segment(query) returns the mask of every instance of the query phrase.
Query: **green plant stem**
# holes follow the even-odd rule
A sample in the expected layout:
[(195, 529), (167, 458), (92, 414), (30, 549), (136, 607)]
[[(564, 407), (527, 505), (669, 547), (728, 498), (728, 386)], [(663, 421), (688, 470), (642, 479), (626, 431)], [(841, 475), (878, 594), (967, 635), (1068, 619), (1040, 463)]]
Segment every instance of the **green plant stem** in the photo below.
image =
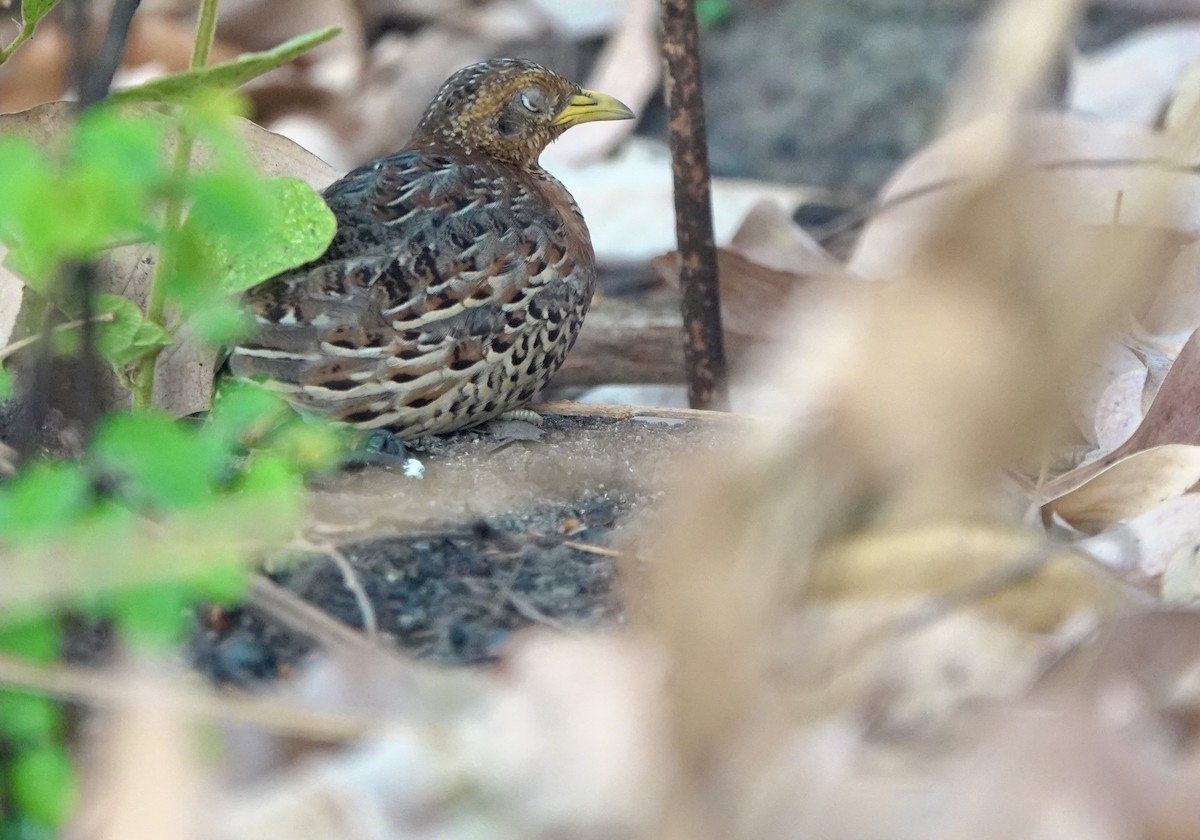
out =
[(215, 35), (218, 0), (203, 0), (199, 14), (193, 52), (190, 64), (190, 69), (200, 69), (207, 65), (208, 60)]
[[(0, 348), (0, 362), (13, 354), (26, 347), (36, 343), (45, 337), (46, 333), (39, 332)], [(109, 312), (100, 314), (88, 320), (76, 320), (57, 325), (53, 328), (53, 332), (62, 332), (74, 329), (79, 329), (88, 323), (106, 323), (115, 320), (114, 313)]]
[(37, 26), (26, 23), (18, 34), (9, 45), (0, 49), (0, 64), (5, 63), (17, 49), (25, 43), (32, 35)]
[[(149, 292), (147, 307), (147, 320), (165, 329), (165, 285), (162, 281), (163, 276), (173, 270), (174, 248), (170, 238), (181, 228), (183, 213), (182, 196), (178, 192), (169, 197), (165, 208), (164, 227), (165, 236)], [(207, 64), (215, 34), (218, 0), (202, 0), (196, 30), (190, 69), (201, 69)], [(155, 367), (162, 348), (157, 348), (145, 356), (138, 368), (133, 395), (133, 407), (143, 409), (152, 406)], [(189, 167), (193, 143), (192, 138), (181, 124), (176, 145), (173, 167), (176, 183), (182, 183)]]

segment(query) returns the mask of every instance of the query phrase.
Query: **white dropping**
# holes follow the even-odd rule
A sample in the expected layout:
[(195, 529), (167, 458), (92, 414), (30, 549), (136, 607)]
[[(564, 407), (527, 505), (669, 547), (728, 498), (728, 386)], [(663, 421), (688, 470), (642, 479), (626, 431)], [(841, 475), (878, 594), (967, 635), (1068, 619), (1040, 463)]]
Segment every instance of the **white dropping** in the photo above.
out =
[(402, 469), (404, 477), (418, 480), (423, 479), (425, 471), (425, 466), (420, 460), (410, 457), (403, 462)]

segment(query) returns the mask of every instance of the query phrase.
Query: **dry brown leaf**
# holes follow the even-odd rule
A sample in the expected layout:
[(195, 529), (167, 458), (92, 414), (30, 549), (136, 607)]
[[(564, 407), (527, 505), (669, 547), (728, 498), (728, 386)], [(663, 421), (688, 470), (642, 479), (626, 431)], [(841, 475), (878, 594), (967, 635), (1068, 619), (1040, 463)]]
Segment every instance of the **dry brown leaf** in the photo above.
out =
[[(52, 15), (38, 26), (37, 34), (0, 67), (0, 113), (25, 111), (38, 105), (63, 99), (71, 93), (68, 73), (71, 51), (70, 38)], [(133, 17), (114, 86), (135, 84), (155, 77), (188, 69), (194, 40), (194, 25), (164, 16), (144, 13)], [(241, 51), (218, 39), (210, 50), (210, 62), (217, 63), (233, 59)], [(102, 33), (100, 26), (106, 19), (105, 15), (95, 16), (96, 28), (92, 35), (98, 39)]]
[[(128, 702), (91, 727), (94, 737), (84, 776), (84, 793), (75, 827), (77, 834), (112, 840), (155, 837), (164, 840), (181, 840), (201, 836), (204, 786), (194, 734), (176, 705), (161, 701), (171, 689), (164, 677), (150, 677), (151, 663), (143, 662), (140, 667), (111, 678), (129, 683)], [(158, 662), (153, 665), (163, 671), (166, 663)]]
[[(1186, 233), (1200, 227), (1200, 179), (1177, 173), (1150, 172), (1135, 163), (1162, 159), (1169, 150), (1166, 139), (1156, 132), (1136, 126), (1103, 124), (1072, 115), (1046, 113), (1019, 117), (1015, 130), (1022, 156), (1013, 163), (1024, 171), (1025, 188), (1068, 216), (1055, 221), (1065, 229), (1088, 227), (1104, 229), (1116, 219), (1129, 226), (1170, 227)], [(909, 160), (880, 192), (879, 208), (858, 242), (848, 268), (872, 280), (904, 273), (921, 243), (961, 199), (973, 149), (991, 142), (1003, 127), (997, 119), (966, 126), (939, 139)], [(1113, 165), (1114, 161), (1134, 161), (1128, 165)]]
[[(660, 59), (657, 26), (658, 2), (654, 0), (623, 0), (619, 27), (606, 43), (585, 86), (614, 96), (640, 115), (659, 86), (662, 65)], [(625, 120), (599, 124), (586, 131), (567, 133), (544, 153), (545, 163), (551, 165), (560, 160), (572, 166), (579, 166), (609, 154), (636, 130), (637, 120)], [(576, 14), (573, 4), (570, 15)]]
[(386, 681), (360, 667), (325, 674), (339, 681), (323, 690), (357, 706), (360, 681), (393, 712), (369, 741), (233, 787), (211, 816), (215, 837), (337, 838), (371, 836), (436, 837), (475, 832), (491, 837), (637, 836), (659, 804), (670, 769), (660, 710), (663, 669), (653, 652), (627, 638), (568, 639), (535, 632), (520, 638), (491, 673), (454, 673), (411, 667), (423, 680)]
[(1091, 475), (1083, 484), (1045, 503), (1042, 514), (1047, 517), (1057, 515), (1077, 529), (1094, 532), (1145, 513), (1164, 501), (1183, 494), (1200, 480), (1200, 445), (1167, 444), (1140, 450), (1108, 464)]
[(1141, 424), (1129, 440), (1113, 453), (1113, 460), (1131, 452), (1163, 444), (1200, 444), (1200, 333), (1193, 333), (1172, 365), (1153, 400)]
[(1193, 547), (1200, 539), (1200, 494), (1189, 493), (1166, 500), (1137, 516), (1114, 523), (1098, 534), (1078, 541), (1074, 546), (1108, 567), (1120, 572), (1155, 577), (1163, 574), (1179, 549)]
[(67, 72), (70, 65), (70, 43), (68, 35), (51, 20), (38, 27), (37, 37), (32, 39), (16, 52), (10, 60), (0, 67), (0, 113), (23, 111), (42, 103), (62, 98), (68, 86)]
[[(645, 260), (676, 247), (672, 174), (669, 153), (660, 142), (635, 137), (622, 146), (615, 156), (578, 168), (547, 168), (561, 180), (575, 198), (588, 222), (595, 251), (600, 261)], [(828, 191), (814, 187), (717, 177), (712, 184), (714, 237), (717, 244), (728, 242), (753, 206), (764, 200), (776, 201), (789, 213), (803, 202), (829, 200)]]
[(1137, 427), (1143, 417), (1142, 396), (1147, 378), (1147, 369), (1132, 350), (1115, 342), (1107, 344), (1080, 384), (1071, 389), (1069, 401), (1073, 419), (1077, 427), (1089, 443), (1101, 449), (1110, 450), (1126, 440)]
[[(1174, 551), (1168, 559), (1161, 583), (1161, 593), (1165, 602), (1193, 608), (1200, 606), (1200, 535), (1193, 533), (1190, 538), (1177, 544)], [(1194, 509), (1191, 514), (1196, 515)]]
[(1191, 336), (1163, 380), (1140, 425), (1126, 441), (1108, 454), (1075, 468), (1038, 488), (1039, 497), (1047, 501), (1059, 498), (1084, 485), (1114, 464), (1144, 450), (1171, 444), (1200, 445), (1200, 413), (1195, 409), (1200, 391), (1200, 331)]
[[(333, 168), (285, 137), (266, 130), (249, 121), (238, 118), (236, 123), (252, 163), (261, 174), (267, 177), (287, 176), (302, 179), (318, 190), (328, 186), (338, 175)], [(12, 134), (22, 137), (43, 148), (52, 148), (61, 143), (67, 129), (74, 122), (73, 105), (69, 102), (52, 102), (18, 113), (0, 114), (0, 134)], [(201, 144), (194, 152), (193, 165), (203, 166), (209, 160), (209, 153)], [(133, 113), (154, 114), (152, 107), (134, 105), (129, 108)]]
[(729, 250), (737, 252), (752, 261), (769, 269), (807, 275), (844, 272), (844, 266), (831, 255), (775, 201), (763, 200), (753, 205), (729, 243)]
[(954, 719), (966, 703), (1017, 695), (1027, 688), (1051, 647), (1051, 636), (1027, 631), (991, 611), (971, 608), (948, 609), (933, 617), (929, 599), (904, 590), (860, 598), (809, 604), (797, 612), (785, 631), (786, 667), (796, 716), (802, 720), (851, 714), (874, 733), (886, 738), (938, 731)]
[(1200, 708), (1200, 685), (1194, 681), (1200, 661), (1200, 612), (1171, 608), (1157, 608), (1108, 620), (1048, 667), (1033, 688), (1033, 696), (1038, 699), (1053, 697), (1080, 699), (1097, 697), (1107, 689), (1136, 684), (1157, 708), (1184, 711), (1185, 707)]
[(4, 265), (4, 260), (7, 254), (7, 248), (0, 243), (0, 348), (6, 346), (12, 339), (23, 297), (24, 283), (20, 278)]
[[(154, 390), (156, 405), (179, 416), (184, 416), (208, 409), (217, 353), (215, 349), (187, 339), (185, 330), (176, 344), (164, 351), (156, 369)], [(239, 120), (238, 127), (252, 164), (265, 177), (297, 177), (319, 191), (336, 178), (336, 172), (327, 164), (286, 138), (244, 120)], [(112, 249), (97, 261), (97, 278), (101, 292), (124, 295), (144, 307), (154, 274), (155, 252), (150, 246), (138, 245)], [(14, 133), (44, 147), (52, 147), (59, 143), (74, 119), (70, 103), (56, 101), (21, 113), (0, 115), (0, 133)], [(105, 408), (122, 408), (128, 404), (128, 392), (122, 387), (114, 373), (106, 371), (102, 388), (107, 397)], [(194, 165), (203, 166), (211, 153), (199, 145), (193, 156)], [(4, 316), (0, 310), (0, 325)]]
[(977, 746), (941, 765), (936, 783), (937, 797), (944, 807), (929, 816), (920, 836), (943, 840), (968, 837), (978, 840), (1010, 840), (1014, 838), (1070, 838), (1074, 840), (1123, 840), (1127, 838), (1177, 838), (1197, 836), (1200, 831), (1192, 791), (1200, 779), (1195, 762), (1177, 746), (1176, 723), (1155, 714), (1135, 687), (1121, 685), (1082, 707), (1077, 697), (1056, 698), (1056, 702), (1017, 704), (993, 710), (964, 725), (981, 734)]
[[(813, 281), (811, 277), (765, 267), (730, 249), (719, 247), (717, 255), (723, 326), (728, 331), (741, 335), (762, 339), (770, 334), (774, 323), (788, 306), (789, 299), (801, 286)], [(661, 279), (673, 287), (678, 289), (681, 261), (677, 251), (651, 259), (651, 266)]]
[(1072, 67), (1070, 107), (1083, 115), (1108, 121), (1151, 126), (1156, 125), (1194, 60), (1200, 56), (1200, 24), (1182, 21), (1143, 28), (1101, 50), (1076, 57)]
[(1168, 271), (1164, 282), (1147, 310), (1138, 318), (1141, 327), (1148, 335), (1170, 339), (1183, 334), (1184, 338), (1200, 325), (1200, 243), (1189, 243), (1184, 246)]
[(970, 526), (958, 521), (901, 531), (870, 533), (835, 546), (825, 561), (816, 563), (805, 590), (818, 599), (840, 601), (916, 595), (926, 598), (926, 613), (912, 616), (918, 620), (962, 608), (981, 610), (1026, 631), (1044, 632), (1053, 630), (1079, 612), (1108, 615), (1128, 608), (1133, 602), (1125, 588), (1100, 574), (1078, 555), (1068, 551), (1048, 551), (1041, 534), (1011, 526)]
[[(223, 6), (218, 21), (218, 36), (241, 52), (266, 50), (299, 35), (329, 26), (341, 27), (342, 32), (338, 37), (320, 45), (302, 58), (303, 65), (322, 76), (321, 65), (331, 61), (349, 62), (355, 81), (360, 70), (355, 64), (362, 61), (364, 37), (362, 16), (353, 0), (254, 0), (254, 2), (232, 3)], [(340, 89), (345, 86), (333, 84), (333, 89)], [(330, 76), (328, 82), (336, 81)]]
[[(840, 286), (858, 283), (773, 201), (760, 201), (753, 206), (734, 235), (730, 247), (717, 248), (718, 270), (724, 328), (729, 332), (757, 339), (767, 338), (781, 315), (795, 308), (794, 296), (804, 291), (816, 295), (833, 294)], [(679, 289), (680, 258), (674, 251), (651, 260), (651, 266), (662, 280), (673, 288)]]
[(374, 44), (369, 55), (360, 86), (345, 112), (331, 120), (344, 146), (343, 158), (332, 162), (342, 170), (401, 148), (407, 141), (429, 102), (443, 82), (460, 67), (488, 58), (493, 47), (489, 40), (440, 27), (428, 27), (411, 36), (386, 35)]

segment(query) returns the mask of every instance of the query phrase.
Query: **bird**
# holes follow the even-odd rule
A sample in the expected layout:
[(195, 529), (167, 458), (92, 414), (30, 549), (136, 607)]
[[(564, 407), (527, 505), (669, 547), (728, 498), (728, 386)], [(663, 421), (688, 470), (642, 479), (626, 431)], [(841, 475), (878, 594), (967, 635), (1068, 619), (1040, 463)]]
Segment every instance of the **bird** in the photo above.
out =
[(227, 365), (235, 377), (258, 381), (282, 395), (298, 412), (345, 426), (393, 435), (400, 441), (467, 428), (504, 416), (518, 416), (556, 372), (576, 339), (596, 283), (595, 257), (585, 220), (568, 190), (538, 163), (542, 151), (568, 128), (590, 121), (632, 119), (633, 111), (612, 96), (587, 90), (537, 63), (502, 57), (459, 69), (440, 87), (404, 148), (351, 171), (322, 193), (336, 220), (336, 233), (323, 256), (252, 287), (243, 298), (255, 324), (251, 334), (231, 347)]

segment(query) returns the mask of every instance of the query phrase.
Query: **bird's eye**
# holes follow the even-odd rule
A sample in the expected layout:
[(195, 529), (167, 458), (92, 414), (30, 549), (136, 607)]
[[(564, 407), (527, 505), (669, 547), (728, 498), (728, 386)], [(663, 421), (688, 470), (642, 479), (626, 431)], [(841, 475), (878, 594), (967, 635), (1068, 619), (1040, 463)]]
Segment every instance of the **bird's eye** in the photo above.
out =
[(527, 110), (533, 113), (540, 113), (545, 110), (546, 102), (544, 95), (534, 87), (521, 92), (520, 97), (520, 104)]

